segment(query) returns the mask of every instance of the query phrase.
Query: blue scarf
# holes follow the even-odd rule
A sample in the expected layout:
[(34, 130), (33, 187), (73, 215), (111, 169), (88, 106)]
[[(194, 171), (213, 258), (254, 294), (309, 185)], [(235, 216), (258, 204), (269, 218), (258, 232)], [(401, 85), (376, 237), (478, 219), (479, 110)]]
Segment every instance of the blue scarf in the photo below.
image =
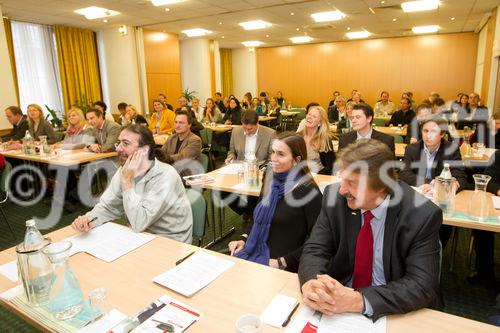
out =
[(271, 223), (278, 203), (284, 196), (287, 185), (294, 185), (293, 181), (286, 182), (289, 172), (285, 172), (283, 173), (274, 173), (270, 191), (265, 196), (257, 205), (254, 211), (254, 223), (251, 230), (243, 250), (234, 255), (234, 256), (244, 259), (265, 265), (269, 264), (270, 255), (267, 243)]

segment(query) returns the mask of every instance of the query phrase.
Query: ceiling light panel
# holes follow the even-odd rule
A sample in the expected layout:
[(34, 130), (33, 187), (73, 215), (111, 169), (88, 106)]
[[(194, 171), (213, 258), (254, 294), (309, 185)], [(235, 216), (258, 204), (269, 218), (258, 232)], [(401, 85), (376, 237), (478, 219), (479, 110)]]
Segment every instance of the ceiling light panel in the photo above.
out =
[(404, 12), (413, 12), (422, 11), (433, 10), (437, 9), (439, 5), (439, 1), (437, 0), (418, 0), (420, 1), (415, 1), (405, 2), (401, 4), (401, 8), (402, 8)]
[(430, 25), (428, 26), (417, 26), (412, 28), (412, 30), (415, 34), (419, 34), (434, 33), (438, 31), (439, 30), (439, 26), (435, 25)]
[(181, 32), (185, 34), (189, 37), (197, 37), (206, 35), (212, 33), (212, 31), (210, 31), (200, 28), (195, 28), (193, 29), (184, 30)]
[(115, 16), (120, 14), (120, 12), (115, 11), (104, 8), (92, 6), (93, 7), (88, 7), (80, 9), (73, 11), (76, 13), (84, 16), (89, 20), (106, 17)]
[(313, 40), (313, 38), (308, 36), (300, 36), (296, 37), (293, 37), (289, 39), (294, 43), (298, 44), (299, 43), (307, 43)]
[(183, 2), (186, 0), (151, 0), (152, 4), (155, 6), (161, 6), (174, 4)]
[(352, 39), (360, 39), (369, 37), (371, 35), (370, 32), (366, 31), (352, 31), (354, 32), (350, 32), (346, 33), (347, 38)]
[(247, 47), (257, 47), (262, 45), (263, 43), (259, 41), (246, 41), (242, 42), (243, 45)]
[(242, 22), (238, 24), (241, 26), (246, 30), (254, 30), (267, 28), (272, 26), (272, 24), (268, 22), (261, 20), (256, 20), (254, 21)]
[(314, 20), (316, 22), (323, 22), (336, 21), (340, 20), (346, 16), (341, 12), (339, 11), (329, 11), (327, 12), (320, 12), (311, 14), (311, 16)]

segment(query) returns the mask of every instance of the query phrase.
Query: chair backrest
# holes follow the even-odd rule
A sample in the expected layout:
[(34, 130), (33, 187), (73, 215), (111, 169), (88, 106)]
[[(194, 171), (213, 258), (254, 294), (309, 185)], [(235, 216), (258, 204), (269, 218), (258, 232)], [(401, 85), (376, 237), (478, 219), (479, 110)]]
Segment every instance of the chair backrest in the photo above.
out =
[(198, 191), (190, 188), (186, 189), (186, 194), (190, 202), (192, 211), (193, 219), (193, 236), (199, 238), (203, 237), (205, 229), (205, 220), (207, 205), (206, 201), (202, 194)]
[(208, 128), (203, 128), (200, 132), (200, 134), (202, 141), (203, 146), (206, 147), (211, 145), (212, 141), (213, 132), (212, 129)]
[(404, 143), (403, 137), (399, 135), (393, 135), (394, 139), (394, 142), (397, 143)]
[(201, 153), (200, 156), (200, 162), (202, 166), (205, 173), (209, 171), (208, 170), (209, 158), (207, 154), (203, 153)]
[(378, 126), (382, 126), (382, 127), (386, 126), (386, 123), (384, 119), (380, 118), (374, 118), (373, 121), (373, 125)]
[(4, 169), (2, 171), (0, 179), (0, 190), (5, 191), (5, 193), (7, 193), (9, 188), (9, 183), (12, 170), (12, 165), (8, 162), (6, 160)]
[(298, 111), (299, 113), (298, 115), (297, 113), (296, 120), (299, 122), (306, 117), (306, 109), (304, 108), (295, 108), (297, 109), (292, 109), (292, 111)]
[(64, 136), (64, 132), (58, 131), (54, 131), (55, 141), (55, 142), (59, 142), (63, 140)]

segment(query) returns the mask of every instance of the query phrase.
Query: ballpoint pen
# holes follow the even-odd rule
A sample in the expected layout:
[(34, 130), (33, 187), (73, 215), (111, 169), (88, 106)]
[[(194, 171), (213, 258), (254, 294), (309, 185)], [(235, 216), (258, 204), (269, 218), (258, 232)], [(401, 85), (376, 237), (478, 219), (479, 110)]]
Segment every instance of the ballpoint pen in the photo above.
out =
[(176, 262), (175, 264), (178, 265), (184, 261), (188, 258), (195, 253), (194, 251), (192, 252), (186, 256)]
[(297, 302), (295, 306), (290, 313), (285, 321), (283, 322), (282, 327), (286, 327), (289, 323), (293, 315), (298, 308), (300, 304), (300, 302)]

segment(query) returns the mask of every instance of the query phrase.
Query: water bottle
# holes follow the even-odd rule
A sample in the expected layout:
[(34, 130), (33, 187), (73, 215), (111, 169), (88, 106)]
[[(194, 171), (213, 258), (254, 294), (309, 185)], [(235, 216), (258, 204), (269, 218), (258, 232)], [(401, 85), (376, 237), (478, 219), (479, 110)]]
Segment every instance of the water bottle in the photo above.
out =
[(444, 163), (442, 172), (441, 173), (439, 177), (441, 177), (443, 179), (448, 180), (452, 179), (452, 175), (450, 170), (450, 166), (449, 163)]
[(36, 223), (35, 220), (31, 219), (26, 221), (26, 230), (24, 238), (24, 246), (25, 250), (30, 251), (37, 250), (41, 248), (44, 244), (45, 242), (44, 238), (40, 232), (36, 227)]
[(53, 271), (52, 267), (46, 255), (41, 252), (49, 242), (43, 237), (36, 227), (34, 220), (29, 220), (25, 222), (27, 227), (23, 243), (19, 244), (16, 248), (18, 269), (23, 285), (24, 291), (27, 299), (29, 303), (35, 306), (39, 306), (47, 304), (49, 300), (49, 294), (53, 277)]
[(436, 204), (441, 208), (445, 216), (451, 216), (453, 212), (454, 208), (456, 189), (456, 179), (452, 175), (450, 169), (450, 165), (446, 162), (440, 175), (435, 179), (434, 188), (433, 199)]
[(23, 151), (24, 154), (32, 154), (33, 146), (33, 139), (31, 135), (30, 134), (29, 130), (26, 130), (25, 135), (22, 141)]

